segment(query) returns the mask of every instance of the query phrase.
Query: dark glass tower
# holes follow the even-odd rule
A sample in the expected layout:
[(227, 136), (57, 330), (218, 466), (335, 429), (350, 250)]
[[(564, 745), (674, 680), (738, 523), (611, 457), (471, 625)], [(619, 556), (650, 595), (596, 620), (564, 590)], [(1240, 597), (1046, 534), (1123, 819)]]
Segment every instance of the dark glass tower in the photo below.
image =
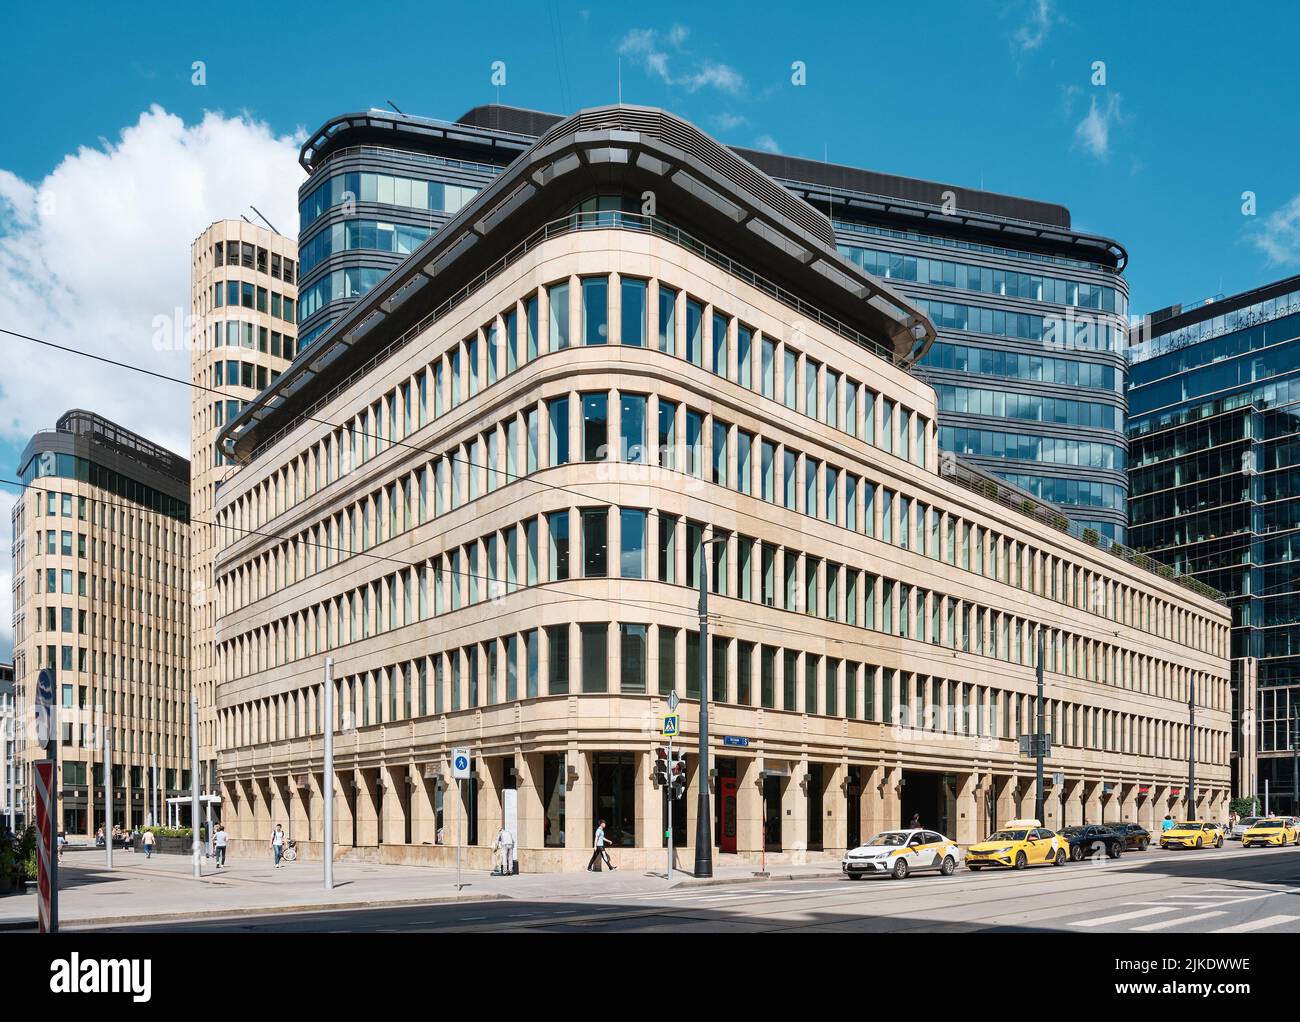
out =
[(1300, 275), (1188, 310), (1177, 306), (1149, 315), (1135, 334), (1130, 352), (1129, 407), (1131, 545), (1227, 594), (1233, 615), (1232, 648), (1238, 712), (1235, 790), (1245, 795), (1268, 780), (1275, 811), (1298, 812), (1291, 745), (1300, 741)]

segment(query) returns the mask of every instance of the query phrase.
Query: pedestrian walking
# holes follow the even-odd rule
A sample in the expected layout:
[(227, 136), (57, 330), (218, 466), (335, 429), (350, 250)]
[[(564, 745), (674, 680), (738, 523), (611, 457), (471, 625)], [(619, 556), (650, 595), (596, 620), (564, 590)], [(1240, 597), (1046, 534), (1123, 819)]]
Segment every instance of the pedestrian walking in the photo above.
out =
[(146, 830), (143, 835), (142, 842), (147, 859), (151, 859), (155, 838), (152, 830)]
[(513, 852), (515, 843), (514, 836), (503, 822), (493, 845), (499, 856), (499, 875), (509, 875), (512, 871)]
[(602, 859), (611, 871), (616, 870), (609, 857), (606, 847), (605, 828), (606, 824), (604, 820), (600, 819), (595, 833), (593, 854), (586, 868), (590, 871), (600, 871), (600, 864)]
[(63, 861), (64, 847), (67, 842), (66, 836), (64, 832), (59, 832), (57, 836), (57, 858), (60, 863)]
[(277, 823), (273, 832), (271, 840), (271, 846), (274, 858), (274, 868), (281, 868), (282, 864), (282, 857), (285, 845), (285, 836), (283, 830), (282, 825)]
[(914, 813), (911, 818), (909, 825), (909, 829), (921, 829), (921, 823), (919, 813)]
[(1167, 814), (1162, 822), (1162, 833), (1171, 830), (1174, 826), (1174, 822), (1173, 817)]
[(228, 835), (223, 825), (218, 825), (213, 838), (215, 856), (217, 869), (224, 869), (226, 862), (226, 855), (228, 840)]

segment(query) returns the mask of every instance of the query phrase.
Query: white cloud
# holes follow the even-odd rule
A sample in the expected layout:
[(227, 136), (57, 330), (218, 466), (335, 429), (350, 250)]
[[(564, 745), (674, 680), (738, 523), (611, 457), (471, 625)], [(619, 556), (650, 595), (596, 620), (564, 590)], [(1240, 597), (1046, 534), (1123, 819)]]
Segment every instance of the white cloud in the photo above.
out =
[[(691, 93), (707, 88), (713, 88), (731, 95), (739, 95), (745, 90), (745, 79), (738, 71), (726, 64), (704, 58), (698, 58), (685, 47), (690, 31), (680, 24), (672, 26), (666, 33), (648, 28), (635, 28), (628, 31), (618, 45), (618, 52), (633, 59), (649, 73), (671, 86), (680, 88)], [(674, 71), (680, 63), (688, 66), (686, 71)]]
[(781, 150), (777, 142), (770, 134), (764, 134), (757, 137), (753, 143), (753, 147), (770, 153), (779, 154)]
[[(188, 327), (190, 242), (213, 221), (237, 216), (255, 204), (285, 234), (297, 234), (296, 188), (303, 174), (296, 161), (297, 143), (244, 116), (229, 117), (209, 112), (194, 126), (155, 106), (122, 132), (117, 142), (82, 148), (64, 158), (44, 180), (31, 184), (0, 168), (0, 326), (183, 378), (190, 376), (185, 331), (170, 350), (157, 350), (158, 317)], [(90, 408), (183, 454), (189, 451), (190, 392), (186, 389), (3, 336), (7, 372), (0, 378), (0, 437), (20, 443), (69, 407)]]
[(1053, 26), (1059, 18), (1051, 0), (1032, 0), (1027, 19), (1018, 26), (1012, 36), (1013, 47), (1021, 53), (1027, 53), (1038, 49), (1046, 40)]
[(1296, 195), (1259, 222), (1251, 238), (1256, 247), (1265, 254), (1270, 265), (1289, 265), (1300, 263), (1300, 195)]
[[(236, 217), (255, 204), (286, 235), (297, 234), (296, 189), (303, 175), (296, 160), (299, 143), (248, 117), (208, 113), (193, 126), (155, 106), (124, 130), (116, 142), (104, 140), (66, 155), (43, 181), (27, 182), (0, 166), (0, 326), (188, 380), (190, 242), (215, 220)], [(53, 427), (56, 417), (73, 406), (93, 410), (182, 454), (189, 453), (190, 390), (0, 334), (5, 371), (0, 376), (0, 438), (20, 448), (35, 430)], [(0, 652), (13, 642), (9, 512), (14, 494), (0, 490)], [(160, 322), (180, 327), (179, 342), (162, 351), (154, 341)], [(12, 476), (18, 466), (6, 465), (2, 474)]]
[(734, 114), (730, 112), (722, 112), (710, 118), (719, 131), (733, 131), (748, 124), (748, 118), (742, 115)]
[(1127, 124), (1131, 119), (1122, 112), (1121, 97), (1119, 93), (1107, 93), (1104, 100), (1100, 102), (1095, 94), (1091, 97), (1088, 113), (1075, 125), (1075, 143), (1095, 158), (1104, 161), (1108, 159), (1112, 151), (1112, 133), (1116, 128)]

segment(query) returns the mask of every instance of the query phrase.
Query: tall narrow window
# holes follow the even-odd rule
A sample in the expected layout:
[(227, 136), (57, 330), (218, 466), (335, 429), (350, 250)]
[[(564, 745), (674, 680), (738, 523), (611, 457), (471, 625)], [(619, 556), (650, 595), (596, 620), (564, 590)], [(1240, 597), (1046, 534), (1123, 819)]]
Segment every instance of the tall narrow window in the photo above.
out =
[(608, 576), (608, 508), (588, 508), (582, 510), (581, 515), (583, 553), (583, 578), (602, 578)]
[(738, 381), (741, 386), (752, 389), (752, 330), (741, 323), (737, 325), (737, 365)]
[(725, 315), (714, 313), (711, 323), (712, 331), (712, 359), (711, 368), (714, 373), (721, 376), (726, 376), (728, 371), (728, 342), (729, 320)]
[(569, 463), (569, 403), (567, 398), (558, 398), (548, 401), (549, 443), (549, 463), (552, 467)]
[(659, 350), (671, 354), (676, 354), (676, 312), (677, 292), (660, 284), (658, 288), (658, 325), (657, 329)]
[(704, 358), (703, 345), (703, 305), (693, 299), (688, 299), (686, 303), (686, 358), (694, 364), (702, 367)]
[(646, 345), (647, 314), (647, 281), (639, 279), (623, 277), (621, 281), (620, 291), (621, 305), (620, 325), (621, 329), (621, 344), (642, 347)]
[(583, 426), (583, 457), (585, 461), (595, 461), (604, 460), (607, 456), (608, 434), (608, 395), (602, 392), (582, 394)]
[(625, 508), (620, 510), (620, 575), (624, 578), (640, 579), (645, 577), (646, 512), (642, 510)]
[(620, 430), (621, 460), (632, 463), (646, 463), (646, 412), (647, 396), (622, 392), (620, 396)]
[(569, 315), (569, 284), (565, 282), (553, 285), (548, 290), (549, 322), (549, 347), (551, 351), (566, 348), (570, 345)]
[(583, 318), (583, 337), (585, 345), (599, 345), (606, 344), (608, 340), (608, 279), (604, 276), (582, 278), (581, 283)]

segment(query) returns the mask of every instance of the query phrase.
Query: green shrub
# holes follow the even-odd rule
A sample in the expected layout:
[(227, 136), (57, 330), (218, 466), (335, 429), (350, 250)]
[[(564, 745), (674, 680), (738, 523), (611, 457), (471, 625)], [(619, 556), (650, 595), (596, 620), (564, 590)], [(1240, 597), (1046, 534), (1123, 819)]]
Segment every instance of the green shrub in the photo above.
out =
[(1083, 541), (1091, 545), (1097, 546), (1100, 537), (1098, 531), (1090, 527), (1083, 529), (1082, 537)]
[(1251, 796), (1232, 798), (1229, 807), (1229, 811), (1244, 817), (1258, 816), (1260, 811), (1260, 802), (1258, 798)]

